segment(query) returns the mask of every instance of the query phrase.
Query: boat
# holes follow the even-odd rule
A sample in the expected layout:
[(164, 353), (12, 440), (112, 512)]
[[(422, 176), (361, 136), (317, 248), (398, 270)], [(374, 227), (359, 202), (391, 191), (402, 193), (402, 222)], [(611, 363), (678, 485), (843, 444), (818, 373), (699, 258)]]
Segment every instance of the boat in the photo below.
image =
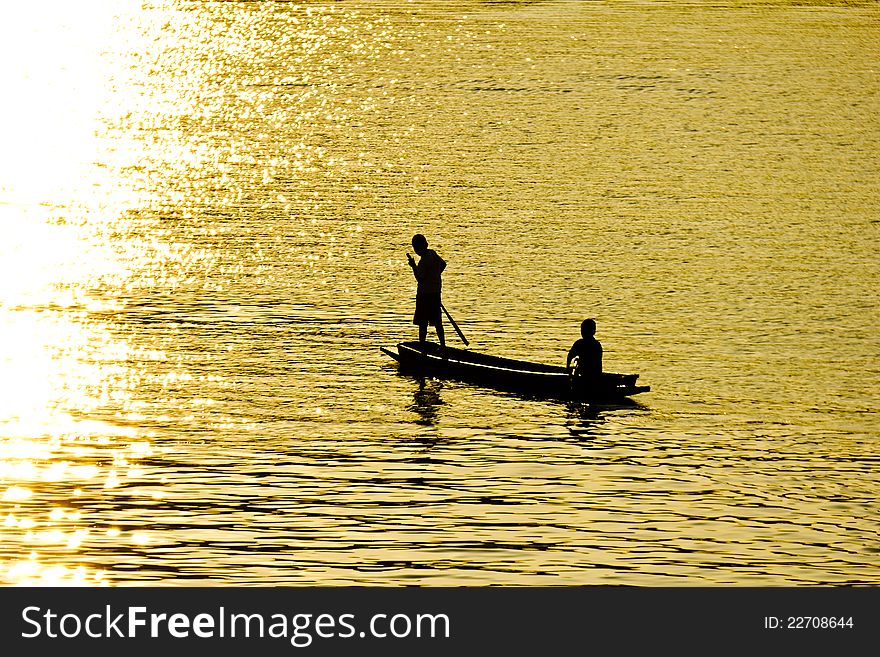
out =
[(573, 379), (568, 369), (564, 367), (512, 359), (449, 347), (442, 348), (435, 342), (401, 342), (396, 345), (396, 351), (382, 346), (381, 351), (398, 362), (400, 371), (404, 373), (465, 381), (501, 390), (539, 397), (577, 401), (608, 401), (623, 400), (633, 395), (650, 391), (650, 386), (637, 385), (638, 374), (603, 373), (600, 380), (587, 385)]

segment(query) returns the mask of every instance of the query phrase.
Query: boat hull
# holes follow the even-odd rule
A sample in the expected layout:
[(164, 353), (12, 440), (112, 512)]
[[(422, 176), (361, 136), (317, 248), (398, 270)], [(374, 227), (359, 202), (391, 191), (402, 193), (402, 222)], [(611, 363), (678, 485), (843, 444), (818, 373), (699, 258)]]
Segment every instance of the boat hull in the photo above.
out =
[(539, 397), (572, 400), (618, 400), (649, 391), (651, 387), (635, 385), (639, 375), (603, 374), (602, 379), (589, 385), (573, 382), (567, 368), (504, 358), (448, 347), (442, 351), (436, 343), (404, 342), (398, 344), (395, 351), (383, 347), (382, 352), (398, 361), (402, 372), (418, 375), (461, 380), (497, 389)]

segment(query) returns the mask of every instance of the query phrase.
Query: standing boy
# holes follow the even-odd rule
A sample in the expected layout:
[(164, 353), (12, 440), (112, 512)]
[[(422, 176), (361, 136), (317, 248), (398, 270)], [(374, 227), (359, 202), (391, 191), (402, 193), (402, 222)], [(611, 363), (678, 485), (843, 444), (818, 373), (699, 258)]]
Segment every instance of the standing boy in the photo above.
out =
[(428, 242), (424, 235), (416, 234), (412, 239), (412, 247), (420, 257), (417, 265), (411, 254), (407, 253), (407, 259), (417, 281), (416, 307), (412, 323), (419, 327), (419, 342), (426, 342), (428, 323), (435, 327), (441, 348), (445, 348), (445, 337), (441, 314), (441, 292), (442, 282), (441, 275), (446, 267), (446, 262), (433, 250), (428, 248)]

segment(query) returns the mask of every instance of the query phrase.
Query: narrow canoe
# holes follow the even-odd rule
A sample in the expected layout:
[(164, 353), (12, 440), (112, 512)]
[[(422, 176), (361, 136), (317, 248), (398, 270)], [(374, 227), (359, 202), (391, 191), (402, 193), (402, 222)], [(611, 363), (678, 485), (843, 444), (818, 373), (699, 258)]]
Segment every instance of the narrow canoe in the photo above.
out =
[(573, 385), (569, 372), (565, 367), (542, 364), (494, 356), (448, 347), (442, 353), (437, 343), (403, 342), (396, 346), (397, 352), (382, 346), (381, 351), (399, 362), (401, 371), (440, 378), (448, 378), (470, 382), (501, 390), (548, 398), (584, 400), (615, 400), (650, 391), (650, 386), (636, 385), (637, 374), (603, 374), (601, 381), (589, 386)]

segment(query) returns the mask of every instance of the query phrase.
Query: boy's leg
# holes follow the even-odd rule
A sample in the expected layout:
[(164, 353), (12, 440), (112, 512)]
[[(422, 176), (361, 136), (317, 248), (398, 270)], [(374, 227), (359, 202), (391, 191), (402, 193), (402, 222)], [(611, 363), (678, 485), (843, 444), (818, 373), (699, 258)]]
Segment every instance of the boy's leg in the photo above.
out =
[(445, 332), (442, 323), (440, 323), (435, 327), (437, 332), (439, 343), (440, 341), (441, 348), (445, 348)]
[(428, 326), (427, 323), (418, 325), (419, 333), (419, 342), (425, 343), (427, 336), (427, 330)]

